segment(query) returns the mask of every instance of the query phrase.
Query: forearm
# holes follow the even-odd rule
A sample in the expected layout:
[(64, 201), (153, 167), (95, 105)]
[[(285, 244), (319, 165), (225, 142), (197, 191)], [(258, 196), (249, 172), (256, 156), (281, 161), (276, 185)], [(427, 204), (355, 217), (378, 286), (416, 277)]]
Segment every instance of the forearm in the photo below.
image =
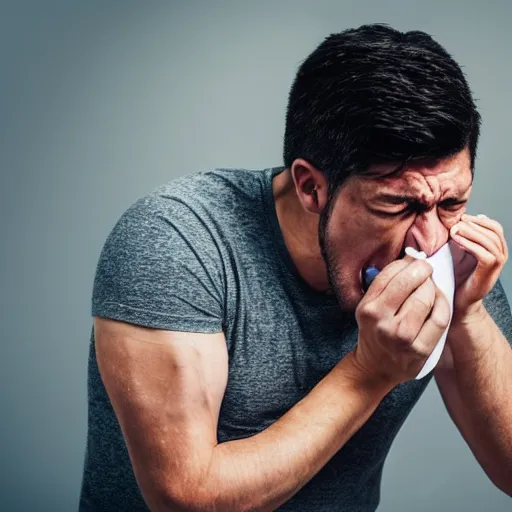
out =
[(393, 388), (389, 383), (371, 382), (358, 371), (351, 352), (301, 401), (267, 429), (249, 438), (219, 444), (213, 450), (208, 470), (204, 475), (201, 488), (196, 497), (198, 505), (186, 506), (181, 510), (264, 511), (274, 510), (292, 496), (313, 477), (368, 419), (383, 398)]
[(452, 332), (448, 340), (453, 356), (453, 377), (456, 382), (456, 399), (461, 403), (460, 409), (464, 417), (459, 426), (465, 438), (477, 459), (492, 480), (508, 494), (512, 494), (512, 351), (508, 342), (487, 312), (485, 312), (482, 320), (461, 326)]

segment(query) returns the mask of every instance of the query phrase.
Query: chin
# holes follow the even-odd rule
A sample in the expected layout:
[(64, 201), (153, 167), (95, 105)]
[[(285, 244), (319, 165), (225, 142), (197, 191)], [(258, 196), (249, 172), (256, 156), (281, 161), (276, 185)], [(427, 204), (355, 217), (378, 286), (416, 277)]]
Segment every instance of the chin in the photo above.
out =
[(334, 286), (333, 288), (341, 310), (345, 312), (355, 312), (356, 309), (359, 303), (364, 296), (364, 292), (362, 288), (360, 279), (355, 281), (356, 282), (350, 284), (346, 283)]
[(346, 309), (343, 310), (345, 311), (355, 312), (355, 311), (360, 302), (364, 296), (364, 292), (359, 288), (360, 289), (355, 289), (354, 292), (353, 296), (347, 301)]

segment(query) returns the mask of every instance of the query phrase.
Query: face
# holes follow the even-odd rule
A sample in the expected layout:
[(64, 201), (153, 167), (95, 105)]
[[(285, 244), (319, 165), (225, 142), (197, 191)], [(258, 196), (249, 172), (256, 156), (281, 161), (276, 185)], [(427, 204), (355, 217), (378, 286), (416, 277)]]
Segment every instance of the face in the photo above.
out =
[[(470, 196), (472, 181), (469, 150), (465, 149), (456, 155), (433, 164), (413, 164), (406, 167), (398, 174), (392, 177), (355, 177), (347, 180), (333, 200), (329, 208), (325, 208), (320, 217), (319, 242), (327, 268), (330, 284), (343, 310), (354, 311), (363, 296), (362, 283), (362, 271), (371, 265), (381, 270), (393, 261), (403, 256), (405, 247), (410, 246), (430, 256), (448, 241), (450, 228), (459, 221), (466, 208), (466, 203)], [(382, 176), (392, 171), (396, 166), (390, 165), (379, 165), (370, 169)]]

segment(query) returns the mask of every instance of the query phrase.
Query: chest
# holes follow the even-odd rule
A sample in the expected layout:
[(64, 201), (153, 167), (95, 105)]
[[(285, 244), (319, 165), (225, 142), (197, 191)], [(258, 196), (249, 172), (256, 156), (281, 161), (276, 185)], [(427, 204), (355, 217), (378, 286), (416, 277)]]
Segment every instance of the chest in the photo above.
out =
[[(315, 300), (299, 293), (294, 281), (279, 273), (270, 265), (254, 265), (245, 264), (238, 273), (237, 286), (233, 293), (237, 298), (225, 330), (229, 361), (228, 381), (220, 412), (218, 434), (220, 442), (252, 436), (266, 428), (282, 416), (309, 393), (314, 386), (344, 357), (357, 345), (358, 327), (354, 314), (343, 313), (335, 301)], [(367, 437), (382, 440), (383, 428), (392, 437), (425, 388), (428, 379), (401, 384), (388, 394), (361, 430)]]
[[(343, 321), (334, 310), (297, 311), (290, 304), (270, 305), (261, 304), (256, 308), (242, 308), (228, 339), (229, 367), (228, 382), (219, 417), (219, 441), (251, 436), (268, 427), (307, 395), (316, 384), (350, 351), (356, 346), (358, 332), (356, 323)], [(382, 442), (386, 430), (389, 434), (389, 443), (426, 387), (430, 377), (417, 381), (412, 381), (399, 385), (387, 395), (361, 430), (361, 434)]]
[(309, 392), (357, 342), (357, 325), (344, 321), (338, 307), (314, 308), (309, 305), (296, 303), (274, 291), (265, 295), (259, 294), (240, 302), (237, 312), (226, 334), (228, 346), (229, 364), (228, 381), (219, 419), (221, 433), (232, 438), (246, 437), (264, 429), (283, 415)]

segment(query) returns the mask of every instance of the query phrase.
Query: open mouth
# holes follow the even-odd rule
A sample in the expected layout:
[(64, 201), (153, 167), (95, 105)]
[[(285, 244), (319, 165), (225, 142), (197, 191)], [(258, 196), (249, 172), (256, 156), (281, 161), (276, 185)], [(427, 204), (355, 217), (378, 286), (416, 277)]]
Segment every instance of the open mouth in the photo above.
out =
[[(376, 268), (380, 271), (383, 269), (377, 264), (372, 264), (368, 260), (360, 270), (359, 275), (359, 280), (361, 288), (361, 292), (364, 293), (367, 291), (367, 288), (364, 277), (368, 268), (372, 267)], [(406, 254), (404, 246), (402, 248), (396, 260), (399, 260), (404, 258)]]
[(359, 280), (362, 294), (365, 294), (368, 289), (369, 285), (366, 281), (366, 271), (371, 267), (377, 268), (372, 265), (366, 264), (360, 269), (359, 276)]

